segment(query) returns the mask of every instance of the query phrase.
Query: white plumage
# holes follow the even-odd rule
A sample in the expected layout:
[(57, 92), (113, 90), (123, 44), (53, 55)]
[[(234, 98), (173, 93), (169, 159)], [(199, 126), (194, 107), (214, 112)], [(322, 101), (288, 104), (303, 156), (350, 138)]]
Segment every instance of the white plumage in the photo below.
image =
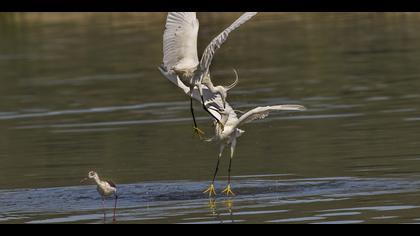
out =
[[(223, 106), (226, 100), (228, 89), (232, 88), (235, 84), (231, 87), (215, 86), (211, 84), (209, 69), (215, 53), (227, 39), (230, 33), (252, 17), (258, 13), (254, 12), (245, 13), (232, 24), (216, 37), (212, 41), (206, 48), (199, 63), (197, 49), (197, 40), (199, 27), (199, 23), (195, 12), (169, 12), (167, 17), (163, 39), (163, 69), (165, 73), (177, 75), (184, 85), (189, 87), (191, 104), (190, 107), (194, 123), (194, 130), (198, 133), (204, 133), (197, 128), (192, 102), (194, 96), (192, 93), (196, 87), (203, 105), (205, 102), (203, 94), (203, 78), (208, 77), (204, 86), (214, 94), (220, 94)], [(219, 118), (205, 106), (202, 108), (207, 111), (216, 121), (220, 123)]]
[(197, 53), (197, 40), (199, 25), (199, 23), (195, 12), (170, 12), (167, 17), (166, 26), (163, 39), (163, 62), (166, 68), (170, 70), (174, 70), (177, 72), (190, 70), (191, 72), (195, 71), (199, 63)]
[[(217, 165), (212, 183), (206, 191), (210, 195), (215, 194), (214, 183), (217, 172), (220, 159), (224, 150), (225, 146), (230, 146), (231, 151), (230, 155), (230, 159), (228, 181), (228, 186), (223, 192), (228, 195), (233, 193), (230, 186), (230, 173), (233, 156), (236, 146), (237, 140), (245, 131), (239, 128), (244, 125), (258, 119), (264, 119), (273, 111), (303, 111), (307, 109), (303, 106), (299, 105), (280, 105), (257, 107), (245, 113), (238, 118), (237, 114), (227, 101), (224, 102), (220, 95), (213, 93), (207, 86), (203, 85), (204, 97), (205, 105), (215, 116), (219, 118), (220, 123), (216, 123), (215, 130), (215, 136), (207, 141), (215, 141), (219, 143), (219, 153)], [(183, 90), (185, 94), (190, 94), (190, 88), (184, 84), (179, 78), (179, 77), (166, 71), (161, 66), (160, 70), (163, 75), (170, 81)], [(194, 99), (200, 102), (198, 91), (194, 90), (192, 94)]]
[(257, 12), (249, 12), (245, 13), (221, 33), (211, 41), (204, 51), (204, 52), (200, 61), (200, 66), (202, 71), (206, 71), (209, 70), (213, 57), (217, 49), (219, 49), (223, 43), (227, 40), (229, 34), (234, 30), (257, 14)]

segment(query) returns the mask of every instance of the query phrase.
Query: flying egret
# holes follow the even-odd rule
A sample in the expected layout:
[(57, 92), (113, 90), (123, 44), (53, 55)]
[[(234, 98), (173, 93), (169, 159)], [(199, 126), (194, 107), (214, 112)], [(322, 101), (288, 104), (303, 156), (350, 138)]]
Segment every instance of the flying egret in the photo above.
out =
[[(205, 76), (210, 76), (209, 69), (216, 50), (226, 41), (229, 34), (231, 32), (257, 14), (256, 12), (247, 12), (242, 15), (231, 25), (211, 41), (204, 51), (200, 61), (198, 60), (197, 45), (197, 41), (199, 26), (199, 22), (196, 16), (196, 12), (169, 12), (167, 17), (163, 39), (163, 64), (164, 70), (177, 75), (181, 80), (185, 84), (189, 87), (189, 91), (194, 91), (194, 88), (198, 88), (199, 93), (203, 107), (214, 119), (220, 123), (219, 119), (211, 113), (205, 105), (202, 82)], [(194, 124), (193, 130), (200, 136), (205, 133), (198, 128), (194, 113), (193, 104), (193, 95), (192, 92), (188, 94), (190, 97), (190, 109)], [(227, 93), (224, 91), (230, 87), (216, 86), (206, 88), (211, 89), (212, 93), (220, 93), (223, 103), (225, 102)]]
[(104, 211), (104, 221), (106, 217), (105, 208), (105, 198), (113, 196), (115, 197), (115, 201), (113, 219), (115, 221), (116, 210), (117, 204), (118, 195), (117, 194), (117, 188), (115, 184), (111, 181), (107, 180), (104, 181), (99, 178), (98, 174), (94, 171), (90, 171), (88, 174), (88, 178), (83, 179), (81, 182), (83, 182), (87, 180), (88, 179), (93, 179), (95, 182), (97, 186), (97, 190), (100, 195), (101, 195), (102, 199), (102, 204)]
[[(206, 141), (215, 141), (219, 143), (219, 154), (211, 185), (209, 187), (204, 193), (208, 193), (210, 197), (216, 194), (214, 183), (219, 167), (220, 160), (224, 150), (225, 146), (230, 146), (231, 151), (230, 156), (230, 160), (228, 172), (228, 185), (222, 193), (224, 193), (229, 196), (230, 195), (235, 195), (231, 189), (231, 173), (232, 161), (237, 142), (237, 138), (241, 136), (245, 131), (239, 128), (240, 127), (257, 119), (262, 119), (268, 116), (271, 111), (289, 110), (294, 111), (302, 111), (307, 109), (303, 106), (299, 105), (279, 105), (260, 107), (255, 108), (245, 113), (240, 117), (239, 119), (235, 111), (228, 102), (224, 101), (219, 93), (213, 93), (207, 86), (203, 85), (203, 93), (205, 102), (204, 104), (215, 117), (217, 117), (220, 122), (216, 122), (215, 131), (215, 136)], [(185, 94), (190, 94), (191, 92), (189, 87), (184, 84), (178, 76), (165, 71), (165, 68), (161, 67), (158, 69), (166, 78), (183, 90)], [(195, 88), (192, 93), (195, 100), (200, 101), (200, 96), (198, 91)], [(208, 78), (208, 84), (211, 84), (211, 80)]]

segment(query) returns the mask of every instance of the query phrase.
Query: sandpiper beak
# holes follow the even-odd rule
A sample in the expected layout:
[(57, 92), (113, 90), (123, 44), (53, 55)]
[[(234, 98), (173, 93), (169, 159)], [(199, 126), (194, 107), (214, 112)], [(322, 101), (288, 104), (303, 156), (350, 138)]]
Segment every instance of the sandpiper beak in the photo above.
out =
[(85, 178), (81, 180), (80, 183), (86, 182), (85, 181), (89, 178)]

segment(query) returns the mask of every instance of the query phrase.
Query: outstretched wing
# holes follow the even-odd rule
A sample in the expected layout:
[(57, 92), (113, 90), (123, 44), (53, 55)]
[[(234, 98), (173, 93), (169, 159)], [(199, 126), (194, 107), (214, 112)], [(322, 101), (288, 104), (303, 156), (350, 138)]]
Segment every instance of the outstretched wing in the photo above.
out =
[[(223, 104), (222, 99), (219, 93), (213, 93), (207, 86), (203, 85), (203, 96), (205, 103), (206, 106), (209, 110), (214, 116), (216, 118), (219, 120), (222, 118), (220, 113), (218, 112), (223, 108)], [(166, 70), (163, 66), (157, 67), (162, 74), (162, 75), (174, 84), (179, 88), (182, 89), (185, 94), (189, 96), (190, 88), (184, 84), (181, 80), (176, 74)], [(202, 103), (202, 101), (198, 90), (197, 87), (195, 87), (192, 95), (195, 100), (201, 103)], [(226, 102), (226, 107), (230, 106)]]
[(238, 121), (237, 127), (251, 122), (258, 119), (263, 119), (267, 117), (271, 111), (287, 110), (294, 111), (302, 111), (307, 109), (303, 106), (299, 105), (277, 105), (275, 106), (258, 107), (249, 111), (240, 117)]
[(173, 69), (178, 70), (184, 70), (193, 69), (197, 67), (199, 63), (197, 53), (197, 40), (199, 25), (199, 23), (195, 12), (169, 12), (167, 17), (163, 39), (163, 55), (164, 53), (163, 62), (165, 67), (169, 70)]
[(231, 25), (211, 41), (211, 42), (206, 48), (204, 52), (200, 61), (200, 67), (202, 71), (206, 71), (208, 70), (210, 66), (215, 53), (217, 49), (219, 49), (222, 44), (226, 41), (229, 34), (231, 32), (247, 21), (255, 15), (258, 13), (256, 12), (246, 12), (240, 17)]

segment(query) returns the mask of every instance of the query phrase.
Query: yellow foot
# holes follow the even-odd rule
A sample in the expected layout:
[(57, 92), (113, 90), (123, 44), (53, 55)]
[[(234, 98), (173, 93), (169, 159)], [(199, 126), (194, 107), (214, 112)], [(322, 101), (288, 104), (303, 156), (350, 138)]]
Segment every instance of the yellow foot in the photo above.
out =
[(193, 131), (201, 138), (199, 139), (202, 139), (202, 135), (206, 134), (202, 131), (202, 130), (197, 127), (193, 127)]
[(228, 197), (230, 193), (233, 197), (234, 196), (236, 195), (232, 192), (230, 184), (229, 183), (225, 190), (222, 191), (222, 194), (226, 194)]
[(209, 195), (209, 197), (216, 196), (216, 192), (215, 189), (214, 184), (211, 184), (208, 189), (203, 192), (204, 193), (208, 193)]

